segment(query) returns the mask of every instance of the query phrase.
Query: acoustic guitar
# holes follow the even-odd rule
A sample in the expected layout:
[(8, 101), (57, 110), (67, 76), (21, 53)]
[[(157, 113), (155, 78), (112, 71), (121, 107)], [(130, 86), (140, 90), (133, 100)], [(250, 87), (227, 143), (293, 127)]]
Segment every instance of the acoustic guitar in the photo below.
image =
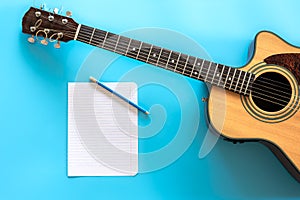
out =
[(32, 43), (38, 40), (42, 44), (46, 45), (50, 42), (55, 42), (55, 47), (60, 48), (60, 42), (67, 42), (71, 40), (75, 40), (108, 50), (182, 75), (211, 84), (210, 94), (208, 102), (208, 116), (210, 125), (222, 136), (226, 139), (234, 142), (255, 141), (260, 142), (269, 147), (293, 176), (300, 182), (300, 119), (299, 104), (300, 58), (300, 49), (286, 42), (271, 32), (264, 31), (257, 34), (252, 46), (251, 59), (244, 67), (235, 68), (205, 60), (194, 56), (170, 50), (154, 45), (77, 23), (69, 16), (63, 16), (53, 12), (31, 7), (23, 17), (22, 26), (22, 32), (32, 35), (27, 40)]

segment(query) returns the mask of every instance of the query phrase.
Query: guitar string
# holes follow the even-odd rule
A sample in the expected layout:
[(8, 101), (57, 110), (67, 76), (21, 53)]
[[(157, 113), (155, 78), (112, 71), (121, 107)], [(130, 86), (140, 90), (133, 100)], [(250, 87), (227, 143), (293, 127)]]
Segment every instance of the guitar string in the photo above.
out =
[[(288, 101), (284, 101), (286, 100), (279, 99), (275, 97), (267, 95), (263, 93), (254, 92), (257, 94), (265, 96), (276, 100), (281, 101), (288, 104), (290, 102)], [(104, 46), (109, 47), (113, 47), (113, 49), (114, 49), (116, 45), (114, 45), (116, 44), (112, 45), (108, 43), (105, 43)], [(286, 106), (285, 105), (278, 103), (269, 100), (269, 102), (271, 102), (282, 106)], [(280, 97), (286, 98), (287, 99), (291, 99), (288, 97), (277, 94)], [(83, 39), (77, 38), (80, 40), (78, 41), (86, 42), (85, 38)], [(263, 87), (271, 89), (275, 90), (273, 88), (267, 87), (263, 85)], [(266, 92), (266, 91), (259, 88), (256, 88), (261, 91)], [(266, 100), (267, 100), (267, 99), (259, 97), (260, 96), (256, 96), (254, 97), (260, 98)], [(143, 54), (145, 55), (144, 60), (147, 56), (148, 58), (148, 53), (147, 55)], [(241, 89), (241, 87), (237, 86), (240, 87), (237, 89)], [(109, 50), (113, 50), (111, 49), (106, 49)], [(140, 54), (140, 55), (144, 55), (142, 54), (144, 53)], [(237, 81), (236, 82), (237, 84)]]
[[(290, 102), (291, 101), (286, 101), (282, 99), (277, 98), (272, 96), (270, 96), (266, 94), (258, 92), (254, 92), (252, 93), (256, 93), (251, 95), (260, 99), (262, 99), (269, 102), (279, 105), (283, 107), (286, 107), (286, 105), (287, 104)], [(283, 104), (281, 103), (270, 100), (273, 99), (279, 101), (280, 101), (284, 103), (286, 103), (286, 104)], [(258, 96), (256, 95), (261, 95), (267, 97), (272, 99), (265, 99), (267, 98), (265, 98), (260, 96)], [(78, 39), (78, 40), (83, 42), (86, 40)], [(258, 88), (260, 91), (267, 92), (263, 90)], [(289, 106), (288, 108), (294, 109), (294, 108)], [(281, 95), (277, 95), (282, 97), (284, 96)], [(285, 99), (289, 99), (291, 98), (287, 98)]]
[[(116, 48), (114, 47), (118, 44), (117, 43), (113, 45), (113, 46), (109, 44), (106, 44), (106, 45), (108, 49), (108, 47), (113, 47), (114, 50)], [(86, 42), (85, 39), (87, 38), (83, 38), (82, 40), (81, 38), (82, 42)], [(73, 33), (71, 32), (72, 35), (70, 35), (68, 36), (72, 38), (73, 36)], [(208, 68), (206, 73), (208, 76), (209, 72), (209, 71)], [(149, 57), (150, 51), (149, 54), (147, 54), (147, 59), (149, 59), (148, 57)], [(178, 56), (179, 61), (180, 60), (180, 56)], [(277, 104), (275, 103), (279, 104), (277, 102), (273, 102), (273, 103)], [(265, 93), (264, 95), (262, 92), (262, 95), (266, 96)], [(233, 81), (231, 82), (233, 82), (235, 77), (233, 77)], [(224, 86), (226, 87), (226, 83)], [(103, 45), (104, 47), (105, 45), (105, 44)], [(139, 51), (141, 51), (140, 48)], [(216, 70), (215, 68), (214, 72)], [(270, 97), (272, 98), (273, 98), (275, 97)], [(269, 97), (271, 96), (267, 96), (268, 97)], [(263, 99), (266, 100), (268, 99)], [(100, 40), (99, 42), (101, 42)], [(139, 40), (138, 42), (140, 42)], [(109, 48), (108, 50), (110, 50)], [(152, 59), (151, 57), (150, 60), (151, 59)], [(240, 73), (242, 73), (241, 71)], [(241, 89), (240, 87), (239, 89)], [(279, 100), (278, 98), (277, 100)], [(283, 104), (282, 106), (284, 106)], [(90, 40), (90, 37), (89, 38)], [(106, 40), (105, 42), (106, 43)], [(112, 49), (111, 50), (112, 52)], [(177, 64), (178, 66), (178, 63)], [(193, 69), (192, 70), (193, 72)]]
[[(107, 40), (104, 45), (104, 48), (106, 45), (107, 49), (109, 47), (114, 47), (115, 50), (115, 47), (120, 45), (123, 43), (118, 43), (118, 44), (113, 43), (113, 46), (110, 42), (109, 44), (109, 40)], [(146, 55), (142, 50), (143, 49), (139, 49), (139, 55), (141, 55), (145, 56), (142, 60), (147, 58), (148, 59), (152, 59), (152, 57), (149, 57), (149, 54)], [(280, 97), (281, 97), (285, 98), (289, 100), (291, 98), (284, 96), (283, 96), (279, 94), (276, 94)], [(276, 98), (277, 97), (267, 96), (269, 97), (280, 101), (284, 101), (283, 100)], [(271, 89), (275, 90), (276, 89), (268, 87), (264, 85), (262, 86), (269, 89)], [(290, 97), (290, 94), (285, 92), (281, 91), (282, 92), (289, 95)], [(265, 92), (267, 92), (263, 90), (259, 88), (257, 88), (260, 90)], [(207, 76), (208, 74), (208, 69), (206, 72)], [(178, 62), (177, 64), (181, 65), (182, 64)], [(121, 54), (123, 54), (123, 53), (121, 49)], [(85, 38), (81, 39), (84, 41)], [(128, 48), (128, 45), (125, 46), (127, 46), (126, 50)], [(216, 69), (212, 71), (214, 71), (218, 70), (215, 68)], [(155, 64), (150, 62), (149, 62), (151, 64)], [(267, 95), (263, 94), (261, 94), (265, 96)], [(241, 89), (241, 87), (237, 88), (240, 89)], [(102, 41), (98, 41), (99, 43)], [(179, 57), (178, 55), (178, 58), (180, 61)], [(212, 80), (213, 82), (211, 83), (214, 83), (214, 81)], [(193, 71), (192, 69), (191, 73)], [(124, 50), (125, 52), (125, 49), (123, 49)], [(110, 50), (112, 50), (111, 48)], [(240, 73), (242, 73), (241, 71)], [(235, 80), (235, 77), (234, 78)], [(236, 82), (237, 84), (237, 81)], [(235, 90), (236, 92), (236, 89)]]
[[(285, 84), (275, 80), (269, 79), (264, 77), (260, 77), (260, 79), (264, 79), (269, 81), (276, 82), (283, 85), (288, 86), (290, 85), (286, 84)], [(66, 24), (65, 26), (69, 28), (77, 31), (78, 26), (74, 26), (73, 24)], [(85, 32), (83, 33), (87, 34), (92, 35), (86, 30), (80, 30), (80, 32)], [(100, 29), (94, 29), (96, 28), (87, 27), (90, 28), (95, 31), (95, 30), (99, 30)], [(46, 17), (42, 15), (41, 17), (47, 20), (47, 18)], [(271, 83), (267, 82), (264, 83), (271, 85)], [(108, 33), (108, 32), (100, 30), (101, 32), (103, 32)], [(181, 62), (180, 58), (178, 58), (179, 60), (179, 62)], [(97, 37), (97, 35), (93, 35), (96, 37)], [(114, 36), (117, 36), (115, 33)], [(75, 33), (74, 31), (74, 35), (75, 37)], [(285, 88), (281, 87), (284, 89), (287, 89)], [(90, 39), (91, 36), (88, 38)], [(98, 40), (99, 38), (101, 42), (101, 40), (99, 37)], [(71, 36), (72, 40), (74, 37), (72, 38)], [(177, 54), (179, 53), (177, 52), (176, 52)], [(194, 69), (193, 67), (192, 71)], [(261, 83), (263, 82), (261, 81), (260, 81)], [(137, 41), (140, 42), (142, 41)], [(89, 35), (85, 35), (87, 36)]]
[[(149, 62), (150, 64), (154, 64), (157, 63), (156, 57), (155, 59), (151, 56), (150, 58), (149, 55), (150, 52), (145, 54), (140, 48), (138, 57), (144, 56), (142, 57), (144, 58), (140, 60), (143, 60), (145, 62), (144, 60), (149, 59), (147, 60), (152, 59), (150, 60), (154, 59), (155, 62), (153, 63)], [(107, 48), (109, 47), (113, 47), (114, 50), (117, 45), (119, 50), (120, 48), (122, 43), (115, 44), (115, 43), (110, 44), (109, 40), (106, 40), (104, 47), (106, 46)], [(284, 93), (288, 95), (290, 95), (289, 93), (282, 91), (276, 90), (267, 86), (264, 85), (262, 86), (268, 89), (275, 90), (276, 92), (280, 92)], [(185, 62), (181, 63), (179, 62), (177, 63), (177, 67), (180, 66), (178, 67), (183, 67), (183, 63), (185, 64), (188, 60)], [(216, 68), (211, 71), (218, 71), (220, 72), (222, 70), (217, 70), (217, 66), (214, 67)], [(291, 98), (283, 96), (279, 94), (277, 94), (281, 97), (283, 97), (289, 99)], [(125, 51), (125, 49), (121, 50), (120, 51), (122, 55), (124, 53), (121, 51)], [(128, 45), (125, 45), (126, 50), (127, 49)], [(191, 69), (192, 71), (189, 71), (191, 74), (193, 70)], [(257, 81), (260, 82), (262, 82), (258, 79)], [(208, 69), (207, 68), (206, 75), (208, 71)], [(98, 41), (99, 43), (102, 41)], [(180, 61), (179, 57), (178, 55), (178, 58)], [(163, 58), (165, 57), (161, 57), (159, 58)], [(208, 75), (212, 75), (214, 74), (210, 74)], [(271, 84), (271, 86), (275, 86), (273, 85)], [(117, 53), (119, 52), (114, 51)], [(236, 83), (238, 83), (237, 80)], [(240, 74), (242, 73), (241, 71)], [(236, 78), (235, 76), (234, 79)], [(97, 44), (96, 46), (98, 46)], [(111, 48), (110, 50), (112, 50)], [(182, 69), (184, 68), (180, 68)], [(186, 69), (188, 69), (187, 67)], [(203, 69), (205, 69), (204, 67)], [(178, 69), (177, 71), (179, 71)], [(242, 78), (244, 78), (243, 76)], [(270, 84), (269, 82), (268, 84)], [(286, 89), (285, 87), (284, 89)]]
[[(73, 29), (74, 32), (75, 30), (76, 32), (78, 27), (77, 23), (76, 25), (68, 23), (66, 24), (65, 25), (65, 26), (71, 29)], [(272, 82), (276, 82), (282, 85), (289, 86), (290, 86), (290, 85), (282, 83), (278, 81), (270, 79), (263, 77), (259, 77), (262, 79), (267, 80)], [(41, 15), (41, 19), (42, 18), (46, 20), (48, 20), (48, 18), (43, 15)], [(91, 28), (93, 30), (98, 30), (100, 29), (96, 29), (89, 27), (87, 28)], [(85, 33), (89, 34), (90, 33), (84, 30), (85, 32)], [(54, 23), (58, 24), (57, 21), (54, 21)], [(100, 30), (101, 32), (105, 32), (108, 33), (108, 32)], [(72, 40), (74, 37), (75, 36), (75, 32), (74, 33), (74, 34), (73, 38), (71, 37)], [(270, 84), (269, 82), (265, 82), (265, 83)], [(261, 83), (263, 82), (262, 80)], [(115, 33), (114, 35), (116, 35)], [(138, 42), (140, 42), (139, 40)], [(285, 89), (284, 87), (283, 89)], [(80, 31), (81, 33), (81, 30)]]
[[(184, 72), (188, 70), (188, 71), (190, 74), (193, 70), (194, 72), (193, 67), (190, 72), (189, 69), (190, 71), (189, 67), (182, 69), (184, 68), (180, 68), (180, 67), (184, 67), (187, 60), (188, 59), (180, 58), (181, 54), (181, 53), (173, 51), (171, 52), (177, 56), (179, 56), (176, 58), (172, 60), (176, 60), (178, 59), (176, 66), (173, 71), (180, 71), (176, 69), (179, 69), (184, 70)], [(256, 81), (262, 83), (264, 83), (273, 86), (275, 85), (271, 83), (266, 81), (260, 80), (263, 79), (268, 80), (273, 82), (277, 82), (278, 83), (286, 86), (290, 86), (290, 85), (274, 80), (263, 77), (259, 77), (261, 78)], [(113, 41), (111, 48), (112, 46), (114, 49), (108, 49), (109, 50), (118, 53), (116, 48), (116, 51), (114, 47), (118, 46), (118, 49), (120, 49), (120, 46), (123, 45), (121, 40), (117, 43), (116, 43)], [(93, 35), (93, 40), (99, 42), (99, 44), (103, 43), (102, 38), (106, 37), (105, 36), (97, 38), (97, 35)], [(108, 43), (110, 42), (107, 37), (104, 45), (109, 47)], [(140, 48), (138, 46), (136, 50), (139, 51), (139, 56), (142, 51), (142, 49), (138, 49)], [(287, 88), (276, 84), (276, 86), (281, 88), (283, 89), (287, 89)], [(91, 37), (90, 34), (91, 33), (86, 32), (86, 36), (89, 36), (89, 41)], [(137, 41), (141, 44), (146, 44), (151, 46), (152, 45), (139, 41)], [(96, 43), (91, 41), (91, 43), (92, 45), (97, 46), (101, 48), (99, 45), (96, 45), (92, 44), (92, 43)], [(153, 58), (149, 56), (149, 58), (147, 53), (147, 58), (150, 59), (152, 60)], [(217, 65), (217, 66), (215, 66), (216, 69), (219, 64), (219, 67), (221, 64), (214, 63)], [(288, 93), (282, 91), (277, 90), (277, 92), (282, 92), (288, 94)], [(129, 46), (125, 44), (125, 46), (126, 50)], [(199, 58), (198, 58), (194, 57), (198, 60), (204, 60)], [(163, 50), (165, 48), (157, 47)], [(121, 51), (120, 51), (121, 53), (119, 54), (123, 54), (126, 55)], [(239, 70), (238, 68), (233, 68), (231, 69), (235, 69)], [(248, 73), (250, 72), (243, 71), (243, 72)], [(189, 55), (185, 54), (183, 55), (187, 56)], [(163, 58), (165, 57), (161, 57), (159, 58)], [(186, 61), (182, 61), (182, 60), (186, 60)], [(214, 74), (210, 74), (208, 75), (212, 75)], [(83, 41), (86, 42), (88, 41)], [(123, 49), (124, 50), (125, 52), (125, 49)], [(201, 68), (204, 69), (206, 68)], [(220, 69), (219, 72), (221, 71)]]
[[(142, 57), (141, 61), (142, 59), (145, 62), (144, 60), (148, 59), (154, 59), (154, 63), (149, 62), (150, 64), (154, 64), (157, 63), (157, 60), (151, 57), (149, 57), (149, 53), (147, 53), (145, 54), (141, 49), (138, 57)], [(117, 45), (120, 50), (119, 44), (122, 44), (120, 43), (116, 44), (112, 43), (114, 44), (109, 43), (109, 40), (106, 41), (108, 42), (105, 42), (104, 46), (108, 47), (109, 46), (114, 47), (114, 50)], [(267, 86), (264, 85), (262, 86), (268, 89), (274, 90), (274, 88), (271, 88)], [(284, 98), (289, 99), (291, 98), (278, 94), (279, 97), (283, 97)], [(290, 93), (284, 92), (282, 91), (284, 93), (290, 96)], [(217, 65), (216, 68), (211, 71), (216, 71), (217, 69)], [(207, 68), (207, 71), (204, 71), (205, 74), (207, 74), (208, 70)], [(238, 83), (239, 82), (234, 80), (234, 81), (237, 85)], [(126, 50), (127, 49), (128, 45), (125, 45)], [(122, 51), (125, 51), (125, 49), (119, 51), (122, 52), (123, 53)], [(178, 63), (180, 67), (181, 64), (184, 65), (181, 63)], [(192, 71), (189, 71), (189, 73), (192, 73), (193, 69)], [(185, 64), (187, 62), (183, 62), (185, 66)], [(275, 90), (277, 91), (281, 92), (279, 90)], [(241, 89), (241, 87), (237, 88), (240, 89)], [(219, 72), (222, 70), (218, 70)], [(259, 89), (263, 91), (265, 90)], [(236, 79), (236, 78), (237, 77), (233, 78)], [(209, 74), (212, 75), (214, 74)], [(97, 44), (96, 46), (98, 46)], [(161, 58), (163, 58), (162, 56)], [(165, 68), (164, 66), (163, 68)]]
[[(280, 106), (285, 107), (287, 106), (285, 105), (288, 104), (289, 102), (290, 101), (286, 102), (284, 101), (274, 97), (270, 96), (267, 95), (263, 93), (253, 92), (254, 93), (258, 94), (256, 95), (254, 95), (253, 93), (252, 96), (266, 101)], [(265, 97), (257, 96), (258, 95), (261, 95), (266, 96), (266, 97), (275, 99), (276, 100), (282, 101), (286, 103), (286, 104), (283, 104), (282, 104), (278, 102), (273, 101), (269, 99), (263, 98)], [(295, 106), (291, 107), (292, 106), (288, 106), (289, 109), (295, 110)], [(85, 40), (83, 40), (79, 39), (79, 41), (85, 42)]]
[[(271, 79), (264, 77), (259, 77), (262, 79), (266, 80), (280, 84), (284, 86), (289, 86), (289, 84), (282, 83), (282, 82)], [(88, 35), (89, 37), (90, 40), (91, 34), (92, 33), (84, 30), (80, 30), (81, 33), (85, 33), (87, 37)], [(97, 38), (101, 40), (103, 39), (97, 35), (93, 35), (93, 36), (93, 40), (95, 40), (94, 38), (96, 38), (99, 37)], [(286, 89), (285, 87), (279, 86), (280, 87), (284, 89)], [(118, 35), (116, 34), (113, 35), (116, 36), (117, 39)], [(266, 82), (264, 83), (270, 84), (272, 83)], [(106, 33), (106, 31), (99, 30), (101, 31)], [(75, 31), (75, 28), (78, 29), (75, 27), (73, 27)], [(142, 42), (137, 40), (136, 40), (138, 42)], [(157, 47), (163, 49), (165, 48)], [(178, 54), (179, 54), (179, 52), (175, 52)], [(122, 43), (118, 43), (118, 45), (120, 44)], [(100, 34), (103, 36), (105, 35)], [(100, 29), (95, 29), (98, 30)], [(71, 26), (70, 28), (72, 28)], [(113, 34), (112, 32), (111, 34)], [(130, 39), (129, 37), (128, 39)], [(142, 43), (144, 43), (143, 41)], [(93, 28), (92, 29), (93, 31)]]

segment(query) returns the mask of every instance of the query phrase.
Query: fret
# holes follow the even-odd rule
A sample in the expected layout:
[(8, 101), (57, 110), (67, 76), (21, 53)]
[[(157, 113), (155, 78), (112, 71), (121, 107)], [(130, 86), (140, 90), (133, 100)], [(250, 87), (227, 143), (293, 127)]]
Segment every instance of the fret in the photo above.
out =
[(205, 80), (205, 78), (206, 76), (211, 63), (210, 61), (204, 60), (204, 62), (202, 62), (201, 69), (200, 73), (199, 73), (201, 77), (201, 80)]
[(176, 62), (179, 56), (178, 52), (171, 51), (170, 57), (168, 63), (168, 69), (174, 71), (176, 63)]
[(107, 32), (97, 29), (96, 29), (94, 33), (94, 36), (96, 36), (92, 38), (91, 43), (92, 45), (100, 47), (100, 44), (102, 44), (105, 36)]
[(160, 48), (160, 53), (159, 51), (158, 58), (156, 64), (158, 66), (160, 66), (159, 63), (162, 52), (163, 48)]
[(247, 72), (244, 72), (244, 77), (240, 88), (239, 93), (242, 93), (242, 88), (243, 90), (245, 80), (247, 76)]
[(201, 69), (201, 65), (202, 59), (198, 58), (196, 58), (194, 65), (193, 71), (192, 74), (192, 76), (190, 77), (198, 79), (199, 77), (201, 78), (200, 76), (202, 68)]
[(189, 56), (185, 54), (181, 54), (180, 57), (179, 63), (185, 63), (184, 65), (176, 68), (176, 72), (182, 74), (184, 74), (185, 69), (187, 65), (188, 59)]
[(149, 51), (146, 62), (148, 62), (149, 58), (151, 55), (150, 56), (151, 52), (151, 51), (153, 47), (153, 46), (152, 44), (149, 50)]
[[(222, 67), (223, 65), (222, 70), (219, 76), (219, 80), (217, 84), (217, 86), (220, 86), (220, 81), (222, 80), (223, 76), (223, 74), (225, 66), (223, 64)], [(221, 66), (220, 64), (219, 66)]]
[[(229, 79), (231, 68), (228, 68), (227, 76), (226, 77), (223, 88), (226, 88), (227, 82), (228, 78)], [(228, 86), (227, 88), (229, 88)]]
[(96, 29), (94, 28), (91, 36), (89, 42), (90, 45), (92, 40)]
[(225, 83), (228, 73), (228, 71), (231, 69), (229, 67), (225, 66), (222, 75), (221, 73), (222, 78), (220, 84), (221, 87), (224, 88), (226, 87), (226, 81)]
[(104, 44), (108, 35), (108, 32), (106, 32), (105, 36), (102, 43), (102, 48), (104, 48)]
[(148, 63), (155, 65), (157, 65), (159, 57), (160, 52), (161, 54), (162, 48), (161, 48), (157, 46), (152, 46), (150, 53), (149, 51), (150, 56), (148, 60)]
[(249, 78), (245, 89), (244, 94), (245, 96), (247, 94), (247, 90), (249, 86), (252, 74), (250, 72), (249, 75), (250, 73)]
[(136, 56), (136, 58), (137, 60), (140, 53), (143, 42), (141, 42), (139, 48), (138, 47), (138, 52)]
[(215, 68), (212, 79), (211, 83), (214, 84), (214, 80), (215, 78), (216, 72), (218, 69), (218, 64), (215, 63), (212, 65), (216, 66), (213, 68)]
[(180, 59), (181, 53), (179, 53), (179, 55), (177, 59), (176, 66), (175, 64), (174, 72), (175, 72), (178, 65)]
[(166, 69), (168, 69), (169, 61), (171, 57), (172, 51), (170, 51), (169, 54), (168, 59), (166, 65)]
[(116, 45), (117, 39), (117, 35), (112, 33), (108, 33), (105, 40), (104, 39), (104, 44), (103, 48), (111, 51), (114, 51), (115, 47), (117, 44)]
[(205, 60), (203, 59), (201, 59), (201, 63), (199, 62), (197, 62), (197, 67), (198, 65), (200, 69), (198, 75), (197, 79), (200, 80), (204, 80), (202, 79), (201, 78), (201, 74)]
[(115, 48), (115, 52), (120, 54), (125, 55), (127, 54), (127, 49), (130, 39), (126, 37), (122, 36), (120, 36), (118, 40), (117, 44)]
[(190, 77), (194, 78), (199, 76), (199, 70), (196, 69), (198, 68), (195, 69), (197, 61), (198, 61), (198, 58), (195, 58), (195, 60), (192, 66), (191, 72), (190, 73)]
[(142, 43), (138, 59), (142, 61), (147, 62), (147, 59), (149, 54), (149, 50), (151, 46), (150, 44), (146, 43)]
[(253, 84), (255, 77), (255, 75), (251, 73), (248, 73), (252, 75), (251, 76), (249, 86), (247, 90), (248, 92), (249, 90), (249, 95), (252, 89)]
[(193, 68), (194, 65), (197, 59), (195, 58), (197, 57), (190, 56), (188, 59), (187, 64), (183, 73), (183, 75), (188, 76), (190, 76), (192, 74)]
[[(195, 63), (194, 63), (192, 67), (192, 69), (189, 76), (192, 77), (195, 66)], [(196, 57), (195, 61), (196, 63), (197, 58)]]
[[(127, 55), (132, 58), (136, 58), (137, 56), (138, 50), (140, 46), (140, 43), (142, 42), (135, 40), (131, 40), (130, 45), (128, 50)], [(139, 58), (139, 60), (144, 61), (144, 60)]]
[(168, 50), (163, 48), (161, 53), (160, 56), (158, 63), (159, 63), (158, 65), (166, 69), (167, 69), (167, 67), (170, 55), (171, 55), (171, 52)]
[(217, 64), (212, 62), (211, 63), (207, 73), (206, 81), (209, 83), (213, 84), (214, 76), (217, 69)]
[(205, 77), (204, 81), (207, 82), (207, 80), (210, 70), (212, 63), (213, 62), (209, 62), (209, 66), (206, 74)]
[[(187, 59), (186, 57), (185, 61), (186, 59), (184, 67), (181, 73), (182, 74), (184, 74), (185, 71), (188, 63), (189, 61), (188, 62), (189, 58), (189, 55), (187, 55)], [(184, 53), (183, 57), (186, 56)]]
[(234, 81), (236, 72), (236, 68), (234, 68), (234, 73), (231, 79), (231, 81), (230, 85), (229, 90), (231, 90), (232, 85)]
[(238, 77), (236, 85), (234, 90), (236, 93), (236, 90), (240, 82), (239, 82), (241, 75), (242, 71), (241, 70), (237, 70), (240, 72)]
[(114, 50), (114, 52), (116, 52), (118, 44), (120, 39), (120, 35), (118, 35), (117, 38), (116, 44)]
[(132, 39), (130, 37), (128, 44), (125, 55), (128, 56), (128, 54), (131, 42), (132, 42)]

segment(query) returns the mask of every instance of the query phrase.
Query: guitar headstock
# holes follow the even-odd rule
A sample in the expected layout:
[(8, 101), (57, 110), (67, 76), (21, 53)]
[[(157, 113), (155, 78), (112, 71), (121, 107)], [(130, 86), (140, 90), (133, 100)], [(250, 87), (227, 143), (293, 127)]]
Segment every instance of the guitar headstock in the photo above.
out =
[(67, 12), (67, 16), (63, 16), (56, 13), (55, 9), (51, 12), (31, 7), (26, 13), (23, 18), (22, 23), (22, 32), (32, 35), (28, 39), (29, 43), (33, 43), (38, 40), (41, 44), (46, 45), (50, 42), (56, 42), (55, 47), (58, 48), (60, 47), (60, 41), (67, 42), (74, 39), (78, 25), (78, 23), (73, 20), (70, 16), (71, 12)]

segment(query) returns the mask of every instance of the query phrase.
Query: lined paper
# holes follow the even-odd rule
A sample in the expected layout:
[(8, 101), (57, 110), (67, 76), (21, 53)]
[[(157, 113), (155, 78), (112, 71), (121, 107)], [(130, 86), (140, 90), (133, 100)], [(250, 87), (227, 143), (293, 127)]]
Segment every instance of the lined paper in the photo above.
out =
[[(137, 110), (116, 96), (94, 83), (69, 83), (68, 86), (68, 176), (133, 176), (137, 174), (138, 170), (138, 137), (137, 114)], [(137, 87), (135, 83), (129, 82), (121, 82), (117, 83), (103, 83), (132, 101), (137, 103)]]

